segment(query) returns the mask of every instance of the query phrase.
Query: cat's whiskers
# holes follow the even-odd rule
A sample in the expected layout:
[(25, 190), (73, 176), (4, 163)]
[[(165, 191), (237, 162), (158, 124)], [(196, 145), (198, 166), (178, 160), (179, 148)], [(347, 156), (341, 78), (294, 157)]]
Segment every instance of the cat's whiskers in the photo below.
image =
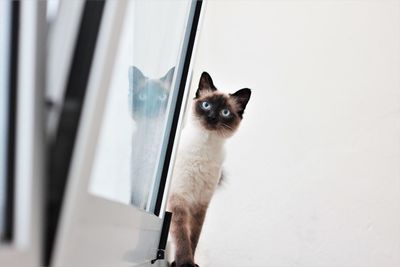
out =
[(227, 128), (233, 131), (233, 128), (228, 125), (224, 123), (221, 123), (222, 126)]

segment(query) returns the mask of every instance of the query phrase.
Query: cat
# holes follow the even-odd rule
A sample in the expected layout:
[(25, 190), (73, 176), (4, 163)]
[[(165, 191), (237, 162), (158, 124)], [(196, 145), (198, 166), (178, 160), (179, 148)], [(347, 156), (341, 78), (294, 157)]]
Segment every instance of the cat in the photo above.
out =
[(175, 68), (171, 68), (162, 78), (156, 79), (151, 79), (147, 77), (135, 66), (129, 67), (129, 103), (131, 114), (136, 126), (133, 132), (132, 137), (131, 166), (131, 196), (130, 203), (141, 209), (148, 209), (148, 198), (154, 179), (157, 161), (157, 157), (161, 144), (164, 129), (163, 128), (170, 90)]
[(147, 77), (135, 66), (131, 66), (129, 69), (129, 103), (131, 110), (131, 115), (135, 121), (152, 119), (159, 117), (165, 114), (171, 84), (175, 68), (173, 66), (162, 78), (156, 79), (151, 79)]
[(251, 95), (251, 90), (247, 88), (242, 89), (232, 94), (224, 94), (216, 88), (211, 77), (207, 72), (203, 72), (201, 76), (196, 94), (192, 104), (192, 113), (187, 126), (183, 129), (177, 155), (172, 178), (170, 193), (166, 209), (173, 213), (170, 231), (175, 248), (175, 260), (171, 266), (182, 267), (193, 267), (198, 266), (194, 261), (195, 252), (209, 203), (220, 181), (222, 173), (222, 166), (224, 159), (224, 144), (227, 138), (231, 137), (238, 128), (242, 120), (244, 111)]

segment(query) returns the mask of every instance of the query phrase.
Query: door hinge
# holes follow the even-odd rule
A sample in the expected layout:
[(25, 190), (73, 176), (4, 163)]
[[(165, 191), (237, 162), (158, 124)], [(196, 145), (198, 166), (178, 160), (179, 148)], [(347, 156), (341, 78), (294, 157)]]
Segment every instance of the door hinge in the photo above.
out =
[(165, 251), (168, 238), (170, 225), (172, 216), (172, 213), (170, 212), (165, 212), (164, 218), (163, 220), (163, 224), (161, 232), (160, 240), (156, 256), (157, 257), (150, 262), (153, 264), (158, 260), (164, 260), (165, 258)]

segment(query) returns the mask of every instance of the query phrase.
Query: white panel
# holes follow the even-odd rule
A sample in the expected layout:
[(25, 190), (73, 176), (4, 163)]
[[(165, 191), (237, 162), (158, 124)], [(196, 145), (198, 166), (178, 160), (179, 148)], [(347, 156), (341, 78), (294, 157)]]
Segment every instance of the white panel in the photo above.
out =
[(67, 267), (74, 266), (130, 266), (141, 263), (148, 262), (155, 257), (162, 222), (160, 218), (146, 213), (129, 206), (114, 202), (89, 194), (88, 189), (91, 168), (98, 136), (100, 124), (115, 58), (115, 54), (119, 38), (120, 30), (125, 13), (126, 1), (109, 1), (105, 7), (88, 85), (88, 90), (82, 116), (72, 163), (56, 241), (55, 251), (53, 255), (51, 266), (63, 266)]

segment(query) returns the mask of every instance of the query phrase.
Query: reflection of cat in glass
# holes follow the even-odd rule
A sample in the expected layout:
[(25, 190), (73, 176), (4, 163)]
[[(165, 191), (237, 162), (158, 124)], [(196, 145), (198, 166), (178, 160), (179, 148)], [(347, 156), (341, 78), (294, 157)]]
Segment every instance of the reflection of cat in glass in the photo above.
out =
[(131, 204), (146, 210), (149, 195), (155, 174), (157, 161), (157, 157), (161, 143), (163, 131), (163, 124), (165, 120), (165, 114), (167, 106), (170, 88), (175, 68), (171, 68), (166, 75), (158, 79), (151, 79), (147, 77), (135, 66), (129, 67), (129, 102), (132, 116), (136, 126), (132, 136), (131, 171)]

